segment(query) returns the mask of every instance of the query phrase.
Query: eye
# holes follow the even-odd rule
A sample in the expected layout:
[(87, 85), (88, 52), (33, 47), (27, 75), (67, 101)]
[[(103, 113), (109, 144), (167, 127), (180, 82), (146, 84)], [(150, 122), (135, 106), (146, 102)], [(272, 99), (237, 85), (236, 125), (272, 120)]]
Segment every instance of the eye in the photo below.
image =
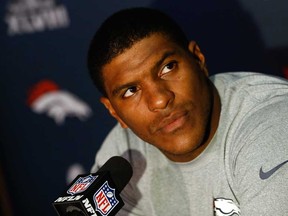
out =
[(136, 86), (131, 86), (133, 87), (130, 87), (124, 92), (123, 97), (126, 98), (130, 97), (136, 93), (138, 89), (137, 88)]
[(161, 72), (161, 76), (166, 74), (173, 70), (176, 66), (177, 63), (175, 62), (171, 62), (167, 64), (164, 66), (164, 67)]

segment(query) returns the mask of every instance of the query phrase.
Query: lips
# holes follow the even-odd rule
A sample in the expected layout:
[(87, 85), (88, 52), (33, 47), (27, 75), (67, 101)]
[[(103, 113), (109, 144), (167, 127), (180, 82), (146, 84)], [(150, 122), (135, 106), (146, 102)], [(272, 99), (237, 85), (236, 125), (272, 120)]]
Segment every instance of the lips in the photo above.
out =
[(172, 113), (166, 117), (161, 120), (157, 128), (158, 128), (157, 131), (161, 131), (165, 133), (170, 133), (174, 131), (175, 131), (180, 128), (185, 124), (187, 116), (187, 112), (186, 111), (182, 111), (180, 112), (176, 112)]

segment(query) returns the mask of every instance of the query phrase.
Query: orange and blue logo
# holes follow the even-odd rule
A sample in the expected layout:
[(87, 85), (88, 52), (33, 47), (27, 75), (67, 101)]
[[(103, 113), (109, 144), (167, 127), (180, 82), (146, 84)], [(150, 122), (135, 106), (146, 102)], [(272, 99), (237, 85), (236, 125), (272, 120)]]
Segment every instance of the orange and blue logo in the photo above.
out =
[(70, 92), (66, 90), (61, 89), (55, 82), (51, 80), (46, 79), (40, 81), (33, 86), (31, 88), (28, 93), (28, 97), (27, 102), (28, 106), (37, 114), (45, 114), (49, 117), (53, 119), (57, 125), (62, 125), (67, 117), (75, 117), (82, 121), (86, 120), (86, 119), (92, 115), (92, 111), (88, 104), (83, 101), (78, 97)]

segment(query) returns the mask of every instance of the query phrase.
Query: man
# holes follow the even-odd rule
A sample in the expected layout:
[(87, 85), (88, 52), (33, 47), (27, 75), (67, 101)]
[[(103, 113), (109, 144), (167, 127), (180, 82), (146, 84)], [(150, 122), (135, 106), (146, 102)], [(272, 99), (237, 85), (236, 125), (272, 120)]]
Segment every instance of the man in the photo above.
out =
[(288, 159), (288, 84), (286, 80), (257, 73), (240, 72), (219, 74), (209, 78), (205, 58), (195, 41), (188, 41), (181, 29), (166, 15), (156, 10), (141, 8), (123, 10), (114, 14), (104, 22), (93, 38), (88, 55), (88, 64), (91, 76), (102, 95), (101, 101), (119, 123), (112, 130), (104, 142), (96, 156), (96, 161), (91, 171), (95, 171), (114, 155), (123, 156), (131, 162), (134, 172), (133, 177), (122, 193), (125, 205), (118, 215), (242, 215), (288, 215), (287, 197)]

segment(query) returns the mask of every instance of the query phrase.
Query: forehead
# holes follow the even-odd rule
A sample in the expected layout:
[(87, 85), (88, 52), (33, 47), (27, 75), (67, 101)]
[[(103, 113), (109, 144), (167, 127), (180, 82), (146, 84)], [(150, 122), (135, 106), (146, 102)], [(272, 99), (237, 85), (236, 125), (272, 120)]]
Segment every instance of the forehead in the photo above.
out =
[(173, 42), (168, 38), (161, 34), (155, 33), (135, 43), (132, 47), (127, 49), (122, 53), (113, 58), (111, 62), (103, 66), (102, 72), (105, 79), (107, 73), (111, 72), (111, 70), (117, 69), (117, 72), (130, 70), (144, 63), (153, 58), (159, 57), (165, 52), (171, 51), (180, 52), (181, 48), (177, 44)]

